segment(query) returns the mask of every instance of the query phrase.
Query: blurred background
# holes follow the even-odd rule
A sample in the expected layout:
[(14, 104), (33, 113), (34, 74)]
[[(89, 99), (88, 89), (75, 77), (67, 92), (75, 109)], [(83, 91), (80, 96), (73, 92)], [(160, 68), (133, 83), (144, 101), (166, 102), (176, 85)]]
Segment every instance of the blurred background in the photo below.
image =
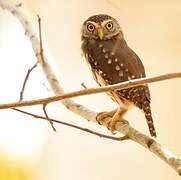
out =
[[(51, 179), (56, 180), (60, 179), (65, 180), (94, 180), (101, 179), (108, 180), (112, 179), (116, 180), (123, 179), (129, 180), (136, 179), (145, 179), (150, 180), (155, 179), (176, 180), (181, 178), (172, 169), (158, 158), (134, 142), (128, 141), (122, 143), (101, 138), (73, 129), (59, 125), (55, 125), (58, 132), (54, 133), (48, 123), (10, 110), (0, 110), (0, 180), (47, 180)], [(180, 0), (163, 0), (157, 1), (137, 0), (133, 1), (129, 0), (69, 0), (65, 1), (51, 0), (24, 0), (25, 5), (28, 10), (37, 30), (37, 13), (42, 17), (43, 43), (45, 47), (45, 53), (48, 57), (63, 87), (67, 91), (82, 89), (81, 82), (88, 87), (93, 87), (97, 86), (94, 81), (85, 61), (81, 56), (80, 28), (83, 21), (93, 14), (105, 13), (113, 16), (120, 22), (128, 44), (139, 56), (143, 62), (148, 76), (180, 71), (181, 67), (181, 21)], [(16, 19), (9, 13), (0, 9), (0, 73), (1, 91), (0, 95), (1, 103), (16, 101), (19, 99), (19, 95), (26, 72), (36, 61), (30, 42), (24, 35), (24, 30)], [(152, 109), (159, 142), (172, 151), (181, 158), (181, 147), (180, 134), (181, 123), (180, 119), (181, 83), (180, 79), (165, 81), (149, 85), (152, 97)], [(28, 82), (24, 97), (26, 100), (45, 97), (53, 95), (53, 94), (39, 66), (33, 72)], [(109, 133), (103, 128), (94, 123), (90, 123), (65, 109), (60, 103), (49, 104), (47, 109), (50, 117), (80, 125), (104, 133)], [(94, 110), (99, 111), (110, 110), (117, 107), (105, 94), (77, 97), (76, 101)], [(126, 117), (134, 127), (148, 134), (148, 128), (143, 114), (136, 108), (127, 113)], [(41, 106), (22, 108), (38, 114), (43, 114)]]

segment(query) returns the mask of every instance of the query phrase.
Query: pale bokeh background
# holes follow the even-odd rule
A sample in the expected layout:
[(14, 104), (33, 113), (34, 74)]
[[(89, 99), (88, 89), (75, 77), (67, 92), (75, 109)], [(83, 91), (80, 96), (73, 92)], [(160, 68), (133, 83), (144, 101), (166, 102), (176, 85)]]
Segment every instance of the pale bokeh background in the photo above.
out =
[[(87, 66), (81, 56), (80, 28), (83, 21), (91, 15), (101, 13), (110, 14), (119, 20), (129, 45), (132, 47), (142, 60), (149, 76), (172, 72), (181, 71), (181, 61), (181, 13), (180, 9), (181, 5), (181, 0), (170, 0), (150, 1), (138, 0), (134, 1), (128, 0), (100, 0), (96, 1), (88, 0), (69, 0), (65, 1), (51, 0), (25, 0), (26, 4), (30, 11), (34, 21), (36, 24), (36, 14), (41, 15), (43, 26), (43, 38), (51, 61), (64, 88), (68, 91), (81, 89), (81, 83), (83, 82), (89, 87), (97, 86), (94, 82)], [(0, 148), (9, 156), (19, 160), (24, 160), (28, 166), (34, 167), (34, 179), (42, 180), (57, 179), (70, 180), (74, 179), (81, 180), (94, 180), (101, 179), (108, 180), (112, 179), (116, 180), (123, 179), (129, 180), (133, 179), (163, 179), (168, 180), (172, 179), (176, 180), (180, 178), (172, 169), (151, 153), (135, 143), (127, 141), (121, 143), (99, 138), (67, 127), (57, 126), (58, 133), (54, 134), (48, 124), (40, 120), (33, 120), (32, 118), (5, 110), (7, 111), (0, 111), (1, 123), (0, 130)], [(18, 94), (25, 74), (28, 68), (36, 61), (32, 52), (30, 44), (23, 34), (23, 30), (16, 20), (7, 13), (0, 11), (0, 23), (1, 27), (0, 32), (0, 62), (1, 102), (7, 102), (17, 100)], [(152, 105), (154, 120), (158, 136), (158, 141), (171, 150), (179, 157), (181, 157), (180, 123), (181, 80), (178, 79), (151, 84), (150, 87), (152, 98)], [(106, 133), (107, 131), (92, 123), (89, 123), (68, 111), (57, 103), (49, 105), (49, 114), (53, 117), (66, 121), (71, 122)], [(50, 96), (53, 93), (44, 87), (44, 83), (48, 86), (39, 68), (33, 73), (26, 92), (26, 99)], [(99, 94), (74, 99), (95, 110), (100, 111), (111, 109), (116, 106), (105, 94)], [(148, 133), (146, 122), (142, 113), (138, 109), (133, 109), (127, 116), (132, 125), (144, 132)], [(41, 108), (36, 107), (28, 109), (41, 114)]]

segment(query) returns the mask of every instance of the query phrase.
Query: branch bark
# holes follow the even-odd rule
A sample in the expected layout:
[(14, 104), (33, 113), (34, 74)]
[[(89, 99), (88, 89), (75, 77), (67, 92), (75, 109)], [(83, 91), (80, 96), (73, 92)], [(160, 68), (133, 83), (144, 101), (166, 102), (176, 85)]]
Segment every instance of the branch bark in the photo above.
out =
[(125, 135), (125, 136), (120, 137), (116, 137), (107, 135), (93, 131), (89, 129), (85, 128), (72, 124), (58, 120), (50, 118), (45, 117), (35, 114), (25, 111), (15, 108), (12, 108), (12, 110), (28, 115), (33, 117), (36, 118), (42, 119), (47, 121), (52, 120), (50, 121), (56, 123), (71, 127), (77, 129), (78, 129), (85, 132), (98, 136), (102, 138), (105, 138), (113, 140), (120, 141), (129, 140), (129, 137)]
[[(21, 6), (17, 6), (11, 3), (11, 1), (5, 0), (0, 0), (0, 5), (2, 8), (7, 10), (12, 13), (15, 17), (17, 17), (24, 28), (27, 36), (28, 36), (31, 42), (33, 50), (47, 78), (47, 79), (56, 95), (60, 95), (64, 94), (64, 90), (63, 89), (60, 85), (53, 71), (49, 65), (47, 60), (45, 56), (44, 61), (43, 63), (42, 63), (40, 51), (39, 44), (38, 36), (34, 33), (33, 27), (29, 19), (25, 13)], [(138, 131), (132, 127), (125, 121), (124, 120), (119, 122), (116, 125), (116, 130), (120, 132), (125, 135), (129, 136), (130, 139), (140, 144), (156, 155), (163, 160), (179, 173), (180, 176), (181, 174), (181, 161), (172, 153), (168, 150), (164, 148), (158, 143), (153, 139)], [(91, 121), (96, 122), (96, 118), (97, 114), (96, 112), (92, 111), (84, 106), (80, 105), (69, 99), (64, 98), (61, 102), (70, 110), (86, 119)], [(127, 85), (123, 84), (122, 88), (126, 88), (127, 87), (131, 84), (135, 86), (136, 82), (132, 82), (127, 82)], [(143, 80), (134, 80), (136, 81), (140, 81), (140, 85), (145, 83), (145, 79), (141, 79)], [(100, 92), (104, 92), (106, 90), (105, 89), (98, 88)], [(177, 76), (180, 77), (181, 73), (178, 73)], [(67, 98), (70, 98), (70, 93), (69, 95)], [(103, 87), (106, 88), (110, 88), (108, 87)], [(94, 93), (96, 92), (92, 92), (92, 94)], [(106, 123), (105, 126), (107, 126)], [(23, 103), (25, 102), (20, 102)]]
[[(39, 99), (27, 101), (15, 102), (3, 104), (0, 104), (0, 109), (4, 109), (16, 107), (30, 106), (35, 105), (48, 104), (54, 102), (62, 100), (64, 104), (64, 100), (69, 101), (71, 100), (66, 100), (75, 97), (94, 94), (100, 93), (117, 90), (120, 89), (124, 89), (145, 84), (161, 81), (171, 79), (177, 78), (181, 78), (181, 74), (179, 71), (178, 73), (174, 73), (166, 74), (158, 76), (150, 77), (139, 79), (132, 80), (125, 82), (112, 85), (95, 88), (90, 88), (82, 90), (72, 92), (68, 93), (64, 93), (61, 95), (54, 96), (46, 98)], [(69, 105), (66, 105), (67, 108), (70, 109)]]

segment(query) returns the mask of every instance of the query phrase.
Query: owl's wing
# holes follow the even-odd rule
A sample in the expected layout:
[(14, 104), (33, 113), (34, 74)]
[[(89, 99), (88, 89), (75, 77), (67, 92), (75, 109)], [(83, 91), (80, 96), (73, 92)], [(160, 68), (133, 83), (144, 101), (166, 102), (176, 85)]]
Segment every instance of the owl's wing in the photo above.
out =
[[(117, 58), (119, 66), (122, 66), (122, 68), (125, 73), (125, 74), (124, 78), (128, 78), (126, 79), (123, 80), (128, 80), (129, 76), (132, 79), (137, 78), (145, 77), (145, 70), (143, 65), (140, 59), (134, 51), (130, 48), (129, 47), (124, 39), (117, 39), (112, 42), (114, 44), (107, 44), (108, 46), (110, 45), (112, 46), (112, 50), (114, 53), (115, 58)], [(110, 46), (109, 49), (111, 48)], [(133, 78), (132, 77), (133, 75)]]
[[(146, 76), (144, 67), (140, 59), (136, 53), (130, 48), (128, 46), (125, 40), (120, 40), (118, 39), (115, 44), (116, 47), (113, 48), (114, 54), (115, 52), (115, 57), (117, 57), (118, 62), (119, 66), (123, 68), (124, 76), (120, 77), (120, 80), (121, 82), (126, 81), (132, 79), (136, 79), (141, 78)], [(149, 89), (147, 85), (143, 87), (144, 90), (143, 90), (138, 87), (139, 88), (134, 88), (132, 89), (136, 89), (141, 92), (140, 93), (140, 94), (145, 96), (148, 101), (150, 102), (151, 100)]]
[[(130, 72), (133, 73), (133, 72), (137, 75), (136, 78), (139, 78), (146, 77), (146, 75), (144, 67), (140, 59), (137, 55), (133, 50), (129, 48), (130, 50), (130, 57), (131, 55), (130, 60), (131, 58), (132, 62), (127, 62), (130, 63)], [(151, 98), (148, 86), (147, 84), (145, 87), (145, 93), (146, 97), (149, 102), (151, 101)], [(137, 72), (134, 72), (135, 71)]]

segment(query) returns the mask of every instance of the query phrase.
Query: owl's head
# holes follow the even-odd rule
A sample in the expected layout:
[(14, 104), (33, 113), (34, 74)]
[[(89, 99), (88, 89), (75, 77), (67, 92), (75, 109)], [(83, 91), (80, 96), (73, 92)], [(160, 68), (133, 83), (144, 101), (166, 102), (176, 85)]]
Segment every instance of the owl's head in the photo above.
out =
[(123, 34), (120, 26), (116, 19), (108, 15), (102, 14), (98, 14), (100, 15), (95, 15), (90, 17), (83, 23), (81, 31), (82, 35), (82, 39), (86, 38), (91, 39), (95, 39), (106, 40), (110, 39), (119, 35), (119, 36), (123, 37)]

